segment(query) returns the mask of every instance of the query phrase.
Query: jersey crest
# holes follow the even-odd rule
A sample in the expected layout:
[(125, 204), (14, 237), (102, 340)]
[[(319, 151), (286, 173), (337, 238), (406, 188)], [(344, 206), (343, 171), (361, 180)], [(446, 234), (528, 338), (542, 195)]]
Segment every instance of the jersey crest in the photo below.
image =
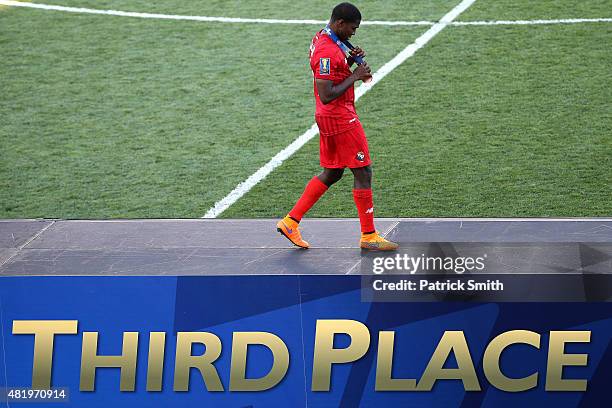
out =
[(329, 75), (330, 73), (330, 58), (320, 58), (319, 67), (319, 74), (322, 75)]

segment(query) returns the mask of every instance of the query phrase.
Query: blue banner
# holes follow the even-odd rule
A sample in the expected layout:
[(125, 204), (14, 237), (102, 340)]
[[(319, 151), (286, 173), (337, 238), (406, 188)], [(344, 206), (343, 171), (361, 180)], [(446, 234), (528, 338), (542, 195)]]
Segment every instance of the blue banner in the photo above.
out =
[[(33, 386), (36, 324), (62, 321), (77, 325), (74, 333), (53, 335), (50, 387), (68, 390), (63, 406), (84, 407), (148, 407), (152, 406), (211, 407), (401, 407), (409, 406), (452, 407), (554, 406), (559, 407), (605, 406), (601, 401), (611, 401), (607, 390), (612, 373), (612, 353), (609, 346), (612, 333), (612, 304), (599, 302), (559, 303), (396, 302), (364, 303), (360, 276), (293, 276), (114, 277), (4, 277), (0, 282), (2, 315), (3, 365), (0, 380), (6, 391)], [(232, 391), (232, 347), (238, 333), (269, 332), (282, 341), (288, 352), (288, 366), (278, 382), (263, 391)], [(177, 333), (208, 333), (219, 339), (222, 349), (212, 364), (223, 388), (213, 392), (214, 382), (205, 378), (197, 367), (189, 368), (188, 391), (177, 391)], [(129, 391), (119, 391), (124, 371), (114, 367), (94, 367), (93, 391), (84, 391), (85, 338), (97, 332), (97, 356), (121, 356), (125, 349), (124, 332), (137, 333), (134, 387)], [(485, 353), (492, 353), (495, 338), (507, 332), (527, 333), (538, 338), (538, 347), (519, 340), (501, 352), (497, 367), (509, 379), (525, 378), (537, 373), (536, 385), (520, 392), (507, 392), (484, 368)], [(321, 334), (322, 322), (339, 322), (331, 344), (334, 351), (351, 349), (357, 353), (348, 363), (330, 362), (328, 390), (317, 392), (315, 382), (321, 380), (321, 362), (325, 353)], [(273, 349), (263, 344), (250, 344), (246, 355), (244, 379), (265, 378), (277, 363)], [(160, 391), (147, 391), (151, 361), (149, 350), (152, 333), (165, 333), (165, 346), (156, 350), (162, 362)], [(387, 380), (414, 379), (417, 390), (381, 390), (386, 382), (377, 377), (377, 371), (391, 350), (392, 367)], [(588, 333), (588, 341), (569, 336), (554, 358), (550, 333)], [(586, 391), (551, 391), (555, 384), (584, 379)], [(201, 356), (213, 351), (212, 343), (195, 343), (191, 344), (190, 355)], [(431, 371), (435, 354), (444, 358), (437, 375)], [(381, 344), (383, 332), (394, 332), (392, 351), (387, 339)], [(547, 371), (561, 366), (561, 375), (556, 381)], [(33, 322), (31, 333), (18, 334), (27, 322)], [(342, 328), (347, 321), (367, 334)], [(41, 401), (28, 402), (22, 398), (20, 406), (41, 406)], [(357, 351), (357, 343), (367, 337), (365, 349)], [(440, 351), (453, 335), (448, 354)], [(586, 364), (571, 359), (586, 356)], [(430, 381), (430, 390), (417, 389)], [(41, 347), (39, 357), (48, 359)], [(470, 352), (461, 352), (462, 343)], [(475, 377), (469, 376), (473, 364)], [(448, 374), (455, 379), (442, 378)]]

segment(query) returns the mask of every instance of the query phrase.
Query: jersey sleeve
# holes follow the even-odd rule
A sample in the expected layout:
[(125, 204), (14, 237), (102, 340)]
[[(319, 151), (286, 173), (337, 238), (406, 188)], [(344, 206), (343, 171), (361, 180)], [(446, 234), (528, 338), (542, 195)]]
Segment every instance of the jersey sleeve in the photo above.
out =
[(339, 50), (333, 43), (334, 47), (331, 47), (328, 44), (320, 45), (314, 49), (311, 58), (311, 67), (315, 79), (324, 79), (336, 81), (342, 78), (341, 73), (343, 58), (339, 59)]

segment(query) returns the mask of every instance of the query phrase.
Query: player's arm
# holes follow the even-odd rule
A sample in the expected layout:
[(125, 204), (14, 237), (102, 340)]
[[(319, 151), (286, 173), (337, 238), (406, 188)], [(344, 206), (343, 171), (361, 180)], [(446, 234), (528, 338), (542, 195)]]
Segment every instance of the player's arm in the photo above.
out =
[(316, 85), (320, 100), (323, 104), (327, 104), (340, 96), (351, 86), (358, 80), (364, 80), (371, 77), (371, 71), (366, 62), (356, 68), (351, 75), (342, 82), (338, 84), (334, 85), (333, 81), (324, 79), (316, 78)]

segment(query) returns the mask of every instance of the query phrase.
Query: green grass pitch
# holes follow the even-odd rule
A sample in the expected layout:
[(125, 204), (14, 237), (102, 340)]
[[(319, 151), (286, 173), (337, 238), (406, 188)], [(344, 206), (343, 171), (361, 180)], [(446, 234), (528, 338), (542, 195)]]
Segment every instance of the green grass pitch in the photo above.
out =
[[(314, 105), (307, 50), (317, 25), (230, 24), (102, 16), (7, 7), (0, 12), (0, 218), (197, 218), (312, 125)], [(612, 22), (599, 23), (510, 26), (449, 26), (358, 101), (357, 109), (367, 133), (373, 158), (376, 216), (397, 217), (428, 216), (610, 216), (612, 191), (612, 55), (607, 47), (612, 41)], [(333, 3), (268, 1), (263, 8), (255, 1), (149, 2), (139, 1), (48, 0), (39, 3), (139, 12), (252, 18), (327, 19)], [(291, 208), (309, 178), (318, 172), (318, 139), (314, 139), (221, 215), (225, 217), (281, 217)], [(476, 1), (458, 21), (612, 17), (606, 1)], [(429, 27), (362, 26), (353, 41), (367, 50), (369, 62), (376, 71)], [(460, 1), (398, 1), (357, 1), (365, 20), (436, 21)], [(308, 216), (356, 217), (351, 194), (352, 176), (348, 173), (313, 209)]]

